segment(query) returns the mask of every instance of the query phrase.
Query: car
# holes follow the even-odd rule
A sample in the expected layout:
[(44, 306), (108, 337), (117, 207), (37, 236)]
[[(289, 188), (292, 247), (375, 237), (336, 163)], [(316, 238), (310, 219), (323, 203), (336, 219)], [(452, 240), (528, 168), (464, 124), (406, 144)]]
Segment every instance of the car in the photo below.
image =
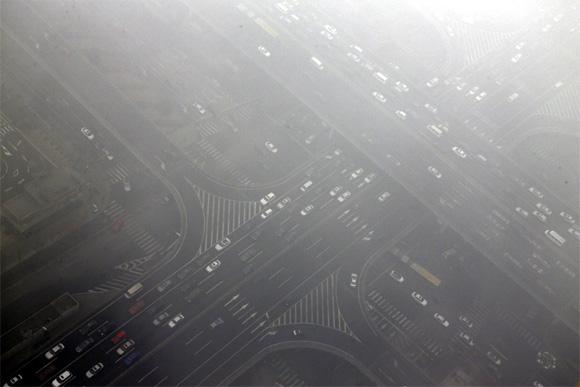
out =
[(515, 46), (516, 50), (521, 50), (526, 44), (526, 42), (525, 41), (522, 41), (518, 42)]
[(542, 212), (548, 216), (549, 216), (553, 213), (552, 212), (545, 204), (541, 203), (537, 203), (536, 205), (536, 209), (537, 208), (542, 211)]
[(378, 196), (378, 200), (379, 202), (383, 202), (385, 201), (390, 197), (390, 193), (387, 191), (386, 191), (382, 193)]
[(396, 81), (395, 84), (395, 90), (397, 90), (399, 92), (407, 92), (409, 91), (409, 87), (404, 83), (400, 81)]
[(131, 365), (141, 354), (139, 351), (133, 351), (124, 358), (123, 361), (127, 366)]
[(56, 354), (62, 351), (65, 347), (63, 343), (58, 343), (45, 353), (45, 358), (49, 360), (53, 359)]
[(549, 23), (545, 25), (541, 28), (542, 32), (547, 32), (551, 30), (553, 26), (551, 26), (553, 25)]
[(348, 52), (347, 55), (347, 57), (354, 61), (355, 63), (359, 63), (360, 61), (360, 57), (354, 53), (350, 52)]
[(224, 323), (223, 319), (220, 317), (219, 317), (210, 324), (210, 326), (213, 330), (214, 329), (218, 326)]
[(260, 215), (262, 219), (265, 219), (269, 217), (273, 212), (274, 211), (270, 208), (266, 209), (264, 212), (263, 211)]
[(342, 189), (343, 187), (339, 185), (337, 186), (335, 186), (329, 193), (330, 196), (333, 197), (337, 195)]
[(135, 345), (135, 341), (131, 339), (129, 339), (124, 342), (116, 349), (116, 353), (120, 356), (122, 356), (123, 355)]
[(515, 101), (515, 100), (519, 98), (519, 93), (515, 92), (511, 94), (507, 97), (507, 101), (511, 103)]
[(394, 270), (391, 270), (390, 275), (390, 277), (394, 279), (395, 280), (400, 283), (404, 282), (404, 277), (399, 273)]
[(568, 232), (568, 233), (574, 236), (580, 240), (580, 231), (573, 227), (571, 227), (567, 230)]
[(215, 245), (215, 250), (219, 252), (220, 251), (221, 251), (227, 247), (231, 244), (231, 240), (227, 237), (225, 237)]
[(173, 282), (173, 280), (171, 279), (167, 279), (157, 286), (157, 291), (160, 292), (164, 292)]
[(438, 179), (440, 179), (442, 178), (442, 174), (434, 167), (433, 166), (429, 166), (428, 169), (429, 172)]
[(95, 139), (95, 135), (93, 134), (91, 130), (86, 127), (82, 127), (80, 130), (83, 135), (89, 140), (93, 140)]
[(367, 183), (367, 184), (373, 181), (376, 176), (376, 174), (375, 173), (371, 173), (364, 178), (365, 183)]
[(553, 87), (555, 88), (553, 89), (557, 89), (563, 86), (564, 85), (563, 81), (559, 81), (555, 83)]
[(99, 208), (97, 204), (96, 203), (92, 203), (90, 207), (93, 214), (97, 214), (99, 212)]
[(458, 146), (453, 146), (455, 147), (452, 147), (453, 152), (458, 156), (462, 158), (466, 158), (467, 156), (467, 155), (464, 149)]
[(363, 49), (359, 46), (357, 45), (351, 44), (349, 47), (356, 51), (360, 53), (363, 53)]
[(265, 206), (270, 202), (275, 199), (276, 195), (272, 192), (270, 192), (261, 199), (260, 200), (260, 204), (264, 206)]
[(429, 88), (432, 88), (439, 84), (440, 81), (438, 77), (435, 77), (426, 82), (426, 86)]
[(400, 110), (396, 110), (395, 113), (401, 120), (406, 120), (407, 116), (407, 113), (404, 111)]
[(97, 321), (93, 319), (92, 319), (81, 328), (80, 327), (79, 332), (81, 335), (85, 335), (98, 325)]
[(386, 84), (389, 78), (389, 77), (381, 72), (374, 72), (373, 75), (374, 78), (383, 84)]
[(427, 125), (427, 129), (433, 134), (437, 137), (441, 137), (443, 133), (443, 131), (437, 126), (433, 124), (429, 124), (431, 125)]
[(262, 45), (261, 45), (257, 47), (257, 48), (260, 53), (266, 57), (270, 57), (271, 55), (270, 51), (265, 47)]
[(113, 344), (116, 344), (126, 337), (127, 335), (125, 331), (121, 330), (122, 331), (118, 331), (110, 340)]
[(466, 333), (462, 332), (459, 333), (459, 338), (470, 347), (473, 347), (475, 343), (474, 342), (472, 338)]
[(100, 337), (104, 337), (116, 328), (115, 324), (110, 323), (106, 323), (105, 325), (97, 329), (96, 334)]
[(291, 199), (290, 197), (285, 197), (276, 204), (278, 205), (276, 205), (278, 209), (282, 209), (283, 208), (290, 203)]
[(546, 222), (547, 218), (545, 214), (537, 210), (535, 210), (534, 209), (533, 214), (536, 218), (542, 222)]
[(529, 192), (530, 192), (539, 199), (543, 199), (544, 195), (542, 192), (537, 189), (533, 187), (529, 187)]
[(5, 383), (3, 387), (10, 387), (14, 386), (21, 381), (22, 381), (23, 378), (21, 374), (19, 374), (15, 376), (9, 379), (10, 380), (6, 383)]
[(59, 387), (61, 386), (70, 379), (71, 379), (73, 375), (70, 371), (67, 370), (58, 375), (58, 377), (54, 379), (51, 383), (53, 387)]
[(94, 365), (88, 370), (86, 371), (85, 376), (90, 379), (91, 378), (95, 376), (98, 373), (104, 368), (104, 366), (102, 362), (99, 362)]
[(278, 152), (278, 148), (271, 142), (270, 141), (266, 141), (265, 143), (265, 147), (272, 153), (276, 153)]
[(377, 91), (374, 91), (372, 94), (375, 99), (382, 103), (385, 103), (386, 101), (386, 97), (381, 93)]
[(323, 36), (329, 40), (333, 40), (334, 39), (334, 35), (325, 30), (321, 30), (320, 33)]
[(310, 204), (305, 207), (305, 208), (301, 210), (301, 215), (304, 216), (308, 214), (314, 209), (314, 205)]
[(303, 336), (303, 331), (301, 330), (302, 329), (296, 328), (292, 330), (292, 335), (296, 337), (299, 337)]
[(429, 303), (427, 301), (422, 295), (415, 291), (413, 291), (412, 294), (413, 299), (421, 305), (424, 306), (425, 306)]
[(439, 313), (435, 313), (434, 316), (435, 320), (436, 320), (444, 327), (449, 327), (450, 323), (440, 314)]
[(487, 358), (491, 361), (497, 366), (499, 366), (502, 364), (502, 360), (501, 359), (497, 353), (493, 351), (488, 351), (486, 354)]
[(324, 24), (324, 29), (330, 33), (334, 35), (338, 34), (337, 33), (337, 29), (334, 26), (327, 24), (325, 26)]
[(123, 188), (125, 192), (130, 192), (132, 188), (131, 189), (131, 185), (128, 179), (125, 177), (122, 182), (123, 182)]
[(571, 215), (566, 212), (562, 211), (559, 215), (568, 223), (573, 224), (575, 223), (575, 220), (572, 215)]
[(470, 319), (463, 315), (460, 315), (459, 317), (459, 321), (460, 321), (464, 324), (469, 328), (473, 328), (473, 324)]
[(140, 299), (128, 309), (128, 312), (132, 315), (134, 315), (138, 313), (143, 309), (145, 305), (145, 301), (142, 299)]
[(154, 326), (158, 326), (160, 325), (169, 317), (169, 313), (165, 311), (161, 313), (153, 320), (153, 324)]
[(359, 168), (352, 172), (349, 178), (349, 180), (353, 180), (359, 177), (364, 171), (364, 169), (363, 168)]
[(511, 58), (511, 62), (514, 63), (518, 63), (522, 57), (522, 54), (521, 53), (517, 53)]
[(351, 196), (351, 192), (349, 191), (345, 191), (336, 199), (340, 202), (343, 202)]
[(310, 61), (318, 70), (322, 70), (324, 69), (324, 65), (322, 63), (319, 59), (315, 57), (311, 57)]
[(358, 283), (358, 274), (354, 273), (351, 274), (350, 283), (350, 287), (355, 288), (357, 287)]
[(111, 161), (114, 160), (114, 156), (108, 149), (104, 148), (103, 147), (102, 151), (107, 159), (107, 160)]
[(305, 144), (310, 145), (311, 145), (316, 137), (316, 135), (312, 134), (310, 135), (304, 140)]
[(312, 185), (314, 183), (310, 180), (307, 181), (301, 185), (300, 189), (302, 192), (306, 192)]
[(169, 328), (174, 328), (180, 321), (184, 319), (184, 315), (182, 313), (178, 313), (168, 324)]
[(221, 266), (221, 262), (218, 258), (207, 265), (205, 269), (206, 271), (206, 272), (210, 273), (214, 271)]
[(430, 112), (434, 114), (437, 114), (438, 110), (435, 106), (429, 103), (425, 103), (424, 106), (424, 108), (428, 110)]
[(204, 114), (206, 113), (206, 109), (200, 104), (198, 103), (194, 103), (193, 106), (197, 109), (199, 113), (203, 115)]
[(83, 352), (86, 348), (95, 342), (94, 338), (90, 337), (84, 340), (79, 344), (77, 346), (75, 349), (76, 352), (79, 353)]
[(483, 91), (475, 97), (475, 100), (479, 102), (483, 100), (483, 99), (487, 97), (487, 92)]

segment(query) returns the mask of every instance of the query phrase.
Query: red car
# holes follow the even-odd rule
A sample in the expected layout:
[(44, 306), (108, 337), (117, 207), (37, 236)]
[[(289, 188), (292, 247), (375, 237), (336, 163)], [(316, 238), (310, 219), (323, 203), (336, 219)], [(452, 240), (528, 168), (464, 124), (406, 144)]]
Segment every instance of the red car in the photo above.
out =
[(142, 310), (145, 304), (145, 300), (141, 299), (131, 306), (128, 310), (131, 315), (135, 315), (136, 314)]
[(118, 343), (127, 336), (126, 332), (124, 331), (119, 331), (111, 338), (111, 342), (114, 344), (116, 344)]

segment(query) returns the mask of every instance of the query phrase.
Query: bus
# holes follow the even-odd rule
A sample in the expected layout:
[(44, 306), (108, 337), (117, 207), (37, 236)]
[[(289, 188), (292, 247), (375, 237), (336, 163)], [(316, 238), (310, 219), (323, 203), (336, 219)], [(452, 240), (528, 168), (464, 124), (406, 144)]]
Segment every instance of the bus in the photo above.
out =
[(545, 230), (545, 235), (555, 244), (560, 247), (566, 242), (565, 238), (564, 238), (554, 230)]

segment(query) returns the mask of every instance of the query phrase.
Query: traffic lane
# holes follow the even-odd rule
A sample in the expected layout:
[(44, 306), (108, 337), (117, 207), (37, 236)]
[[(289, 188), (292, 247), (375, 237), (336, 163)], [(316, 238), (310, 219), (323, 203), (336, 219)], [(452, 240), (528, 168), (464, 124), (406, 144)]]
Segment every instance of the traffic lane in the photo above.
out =
[[(284, 265), (289, 261), (296, 262), (297, 257), (302, 257), (304, 252), (297, 252), (295, 251), (291, 253), (285, 253), (290, 259), (277, 259), (276, 264)], [(258, 289), (255, 283), (248, 283), (249, 289), (244, 293), (255, 293), (255, 297), (259, 298), (259, 296), (264, 294), (263, 289)], [(282, 295), (282, 299), (286, 294), (286, 290), (280, 288), (280, 283), (273, 278), (274, 280), (268, 282), (272, 284), (270, 285), (277, 288), (271, 292), (273, 293), (277, 292)], [(273, 267), (267, 271), (269, 272), (263, 274), (268, 274), (271, 276), (277, 273), (281, 268)], [(296, 272), (296, 268), (293, 268), (292, 274), (292, 281), (298, 281), (301, 276), (293, 274)], [(304, 268), (307, 265), (297, 265), (303, 272), (303, 276), (310, 272)], [(333, 243), (334, 249), (341, 247)], [(330, 234), (335, 235), (333, 234), (339, 230), (333, 230)], [(270, 305), (270, 302), (266, 302), (265, 305)], [(296, 249), (301, 249), (301, 247), (297, 246)], [(230, 273), (229, 277), (233, 276)], [(245, 292), (240, 291), (241, 294)], [(343, 241), (342, 243), (348, 243)], [(315, 260), (314, 262), (319, 262)]]

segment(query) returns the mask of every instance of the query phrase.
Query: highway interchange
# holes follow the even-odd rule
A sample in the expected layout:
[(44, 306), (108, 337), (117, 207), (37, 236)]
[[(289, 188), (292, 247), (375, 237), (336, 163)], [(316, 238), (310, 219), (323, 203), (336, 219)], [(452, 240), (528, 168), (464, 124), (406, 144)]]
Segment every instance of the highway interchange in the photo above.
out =
[[(180, 213), (180, 233), (170, 260), (141, 281), (142, 289), (130, 298), (122, 294), (50, 346), (62, 343), (65, 347), (49, 360), (43, 350), (9, 374), (21, 377), (17, 385), (46, 385), (65, 372), (65, 383), (73, 385), (212, 385), (230, 383), (251, 365), (247, 360), (278, 345), (317, 346), (352, 360), (377, 384), (437, 385), (467, 358), (482, 366), (477, 384), (575, 384), (579, 360), (568, 356), (575, 351), (541, 337), (546, 333), (531, 326), (510, 345), (509, 339), (522, 323), (519, 316), (517, 327), (497, 321), (497, 333), (484, 328), (502, 309), (495, 306), (502, 297), (517, 303), (522, 297), (552, 324), (577, 338), (578, 306), (578, 238), (567, 230), (574, 226), (560, 214), (569, 214), (578, 221), (578, 210), (525, 173), (502, 152), (502, 145), (480, 138), (470, 124), (491, 133), (533, 105), (533, 98), (491, 118), (471, 106), (484, 88), (486, 102), (495, 107), (507, 94), (506, 82), (483, 85), (459, 104), (457, 91), (467, 90), (479, 80), (476, 72), (433, 88), (425, 84), (436, 75), (377, 58), (339, 26), (343, 23), (315, 7), (267, 2), (147, 2), (138, 6), (159, 16), (161, 34), (141, 34), (152, 47), (173, 33), (166, 20), (180, 13), (180, 32), (197, 36), (200, 28), (222, 45), (215, 49), (201, 41), (185, 47), (186, 38), (173, 43), (188, 56), (203, 54), (207, 63), (225, 51), (239, 74), (213, 73), (226, 86), (246, 72), (264, 77), (265, 95), (276, 99), (278, 87), (329, 125), (333, 134), (319, 135), (315, 148), (306, 146), (305, 161), (285, 171), (268, 184), (222, 183), (201, 167), (180, 159), (174, 164), (165, 156), (182, 152), (103, 74), (76, 53), (69, 55), (67, 38), (55, 33), (51, 25), (58, 22), (58, 6), (40, 2), (24, 3), (5, 1), (7, 12), (28, 11), (7, 21), (2, 31), (31, 55), (169, 190)], [(234, 198), (260, 200), (272, 192), (275, 198), (261, 202), (261, 213), (229, 235), (225, 247), (198, 252), (203, 231), (195, 185)], [(323, 279), (338, 271), (338, 300), (356, 340), (309, 324), (274, 328), (272, 323)], [(456, 274), (448, 269), (449, 250), (456, 244), (448, 240), (462, 241), (459, 255), (476, 256), (483, 262), (468, 270), (485, 273), (497, 281), (497, 293), (483, 297), (481, 302), (492, 311), (476, 322), (473, 299), (458, 301), (467, 283), (454, 284)], [(510, 68), (511, 46), (486, 62), (499, 79), (524, 79), (552, 60), (549, 54), (538, 55), (535, 63), (518, 70)], [(559, 75), (527, 91), (537, 96), (555, 92), (558, 83), (577, 75), (576, 57), (555, 74)], [(542, 21), (520, 40), (541, 42), (527, 45), (526, 50), (546, 51), (553, 39), (533, 29), (542, 29)], [(416, 262), (443, 279), (443, 286), (408, 261), (431, 254), (438, 259)], [(545, 236), (550, 229), (566, 238), (560, 247)], [(556, 368), (538, 360), (543, 352), (557, 363)], [(451, 326), (443, 327), (433, 314), (441, 313)], [(576, 12), (561, 23), (579, 23)], [(279, 122), (292, 114), (279, 107)], [(74, 349), (87, 338), (91, 338), (86, 348)], [(424, 305), (412, 293), (417, 292), (429, 302)], [(99, 363), (93, 378), (86, 372)], [(278, 140), (275, 146), (282, 149), (286, 142)], [(433, 240), (421, 247), (417, 240)], [(461, 106), (462, 115), (450, 107)]]

